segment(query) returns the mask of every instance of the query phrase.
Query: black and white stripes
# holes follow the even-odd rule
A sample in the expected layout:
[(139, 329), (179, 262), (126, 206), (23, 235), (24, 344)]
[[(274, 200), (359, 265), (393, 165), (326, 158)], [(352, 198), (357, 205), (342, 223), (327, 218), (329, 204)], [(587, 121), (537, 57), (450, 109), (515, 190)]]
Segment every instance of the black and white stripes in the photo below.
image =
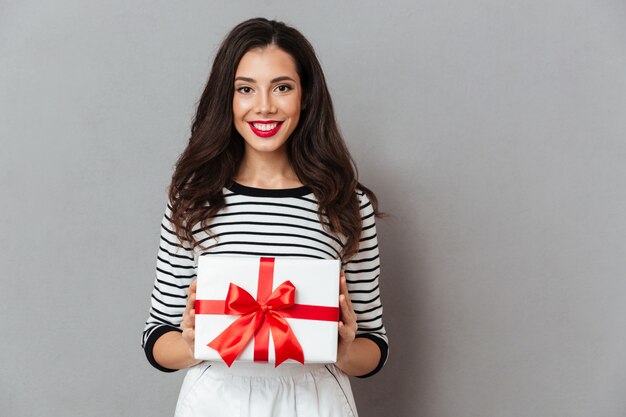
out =
[[(194, 230), (195, 237), (199, 240), (204, 248), (191, 249), (187, 243), (182, 243), (174, 233), (170, 218), (171, 209), (168, 205), (162, 222), (160, 244), (157, 256), (156, 274), (149, 315), (144, 329), (142, 343), (149, 361), (160, 370), (170, 371), (154, 362), (152, 351), (155, 341), (163, 334), (170, 331), (180, 331), (179, 326), (186, 303), (188, 285), (196, 278), (197, 257), (215, 255), (285, 257), (337, 259), (342, 248), (342, 239), (330, 233), (321, 226), (317, 211), (317, 203), (311, 191), (304, 187), (286, 190), (268, 190), (246, 187), (235, 183), (224, 190), (226, 205), (209, 223), (211, 234), (201, 229)], [(344, 265), (348, 288), (354, 309), (357, 315), (358, 337), (365, 337), (375, 342), (381, 348), (381, 360), (374, 374), (382, 367), (387, 357), (387, 339), (382, 320), (382, 308), (378, 282), (380, 266), (373, 208), (366, 196), (359, 192), (363, 229), (358, 253)]]

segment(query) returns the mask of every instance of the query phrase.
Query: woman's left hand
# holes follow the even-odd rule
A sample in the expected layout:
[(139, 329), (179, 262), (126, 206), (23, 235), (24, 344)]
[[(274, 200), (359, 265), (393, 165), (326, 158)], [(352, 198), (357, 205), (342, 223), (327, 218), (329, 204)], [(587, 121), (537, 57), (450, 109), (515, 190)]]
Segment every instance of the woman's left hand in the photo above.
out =
[(340, 293), (339, 300), (340, 310), (339, 335), (337, 357), (337, 364), (341, 369), (341, 364), (348, 361), (350, 349), (355, 338), (358, 326), (357, 327), (356, 315), (352, 306), (347, 286), (345, 275), (342, 269), (340, 277)]

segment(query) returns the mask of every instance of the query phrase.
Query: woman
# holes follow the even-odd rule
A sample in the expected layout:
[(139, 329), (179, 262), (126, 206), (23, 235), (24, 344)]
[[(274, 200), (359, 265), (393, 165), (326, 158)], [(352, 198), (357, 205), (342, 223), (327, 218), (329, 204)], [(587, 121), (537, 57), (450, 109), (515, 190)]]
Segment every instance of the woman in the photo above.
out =
[[(246, 21), (235, 27), (224, 40), (215, 58), (208, 82), (200, 100), (188, 145), (178, 160), (169, 191), (169, 201), (163, 221), (151, 310), (143, 335), (143, 346), (150, 364), (163, 371), (190, 368), (183, 384), (176, 409), (176, 416), (298, 416), (344, 416), (357, 415), (347, 375), (364, 377), (375, 374), (387, 360), (387, 345), (378, 286), (379, 260), (374, 218), (377, 213), (375, 195), (357, 181), (355, 167), (336, 125), (332, 104), (321, 67), (309, 42), (296, 30), (280, 22), (258, 18)], [(236, 363), (230, 368), (220, 363), (200, 362), (193, 357), (194, 333), (195, 271), (198, 257), (216, 255), (301, 257), (342, 260), (338, 354), (336, 364), (284, 364), (275, 368), (272, 364)]]

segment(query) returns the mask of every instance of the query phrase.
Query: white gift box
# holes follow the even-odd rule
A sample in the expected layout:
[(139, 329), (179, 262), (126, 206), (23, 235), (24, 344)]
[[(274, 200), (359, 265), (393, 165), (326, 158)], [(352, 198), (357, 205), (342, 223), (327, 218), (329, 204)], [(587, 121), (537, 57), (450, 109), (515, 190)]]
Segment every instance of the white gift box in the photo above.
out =
[[(319, 260), (287, 258), (232, 257), (206, 255), (199, 257), (197, 275), (195, 333), (195, 358), (216, 361), (223, 361), (219, 352), (208, 345), (229, 328), (242, 315), (232, 314), (224, 314), (224, 305), (232, 283), (247, 291), (253, 299), (257, 301), (257, 291), (260, 285), (270, 292), (288, 281), (295, 287), (295, 305), (293, 310), (284, 309), (284, 318), (302, 348), (305, 363), (336, 363), (339, 311), (338, 307), (340, 264), (340, 260)], [(275, 330), (271, 328), (268, 346), (256, 346), (256, 349), (267, 349), (267, 356), (256, 356), (256, 362), (276, 363), (276, 357), (273, 337)], [(255, 336), (245, 346), (236, 356), (236, 361), (255, 362)], [(273, 273), (265, 273), (262, 279), (260, 271), (262, 259), (266, 266), (270, 260), (273, 265)], [(294, 314), (296, 318), (290, 317), (289, 311), (296, 310), (307, 313)], [(281, 310), (277, 309), (272, 310), (282, 315)]]

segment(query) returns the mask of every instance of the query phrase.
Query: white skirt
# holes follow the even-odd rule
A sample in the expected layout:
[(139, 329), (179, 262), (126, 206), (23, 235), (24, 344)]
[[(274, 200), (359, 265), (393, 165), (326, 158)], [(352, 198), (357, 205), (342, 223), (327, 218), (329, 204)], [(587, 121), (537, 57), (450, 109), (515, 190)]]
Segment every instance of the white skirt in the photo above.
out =
[(347, 375), (334, 365), (312, 364), (282, 364), (276, 368), (271, 364), (236, 362), (229, 369), (225, 364), (216, 362), (202, 362), (188, 370), (181, 389), (174, 417), (294, 417), (298, 416), (317, 417), (358, 417), (349, 381)]

